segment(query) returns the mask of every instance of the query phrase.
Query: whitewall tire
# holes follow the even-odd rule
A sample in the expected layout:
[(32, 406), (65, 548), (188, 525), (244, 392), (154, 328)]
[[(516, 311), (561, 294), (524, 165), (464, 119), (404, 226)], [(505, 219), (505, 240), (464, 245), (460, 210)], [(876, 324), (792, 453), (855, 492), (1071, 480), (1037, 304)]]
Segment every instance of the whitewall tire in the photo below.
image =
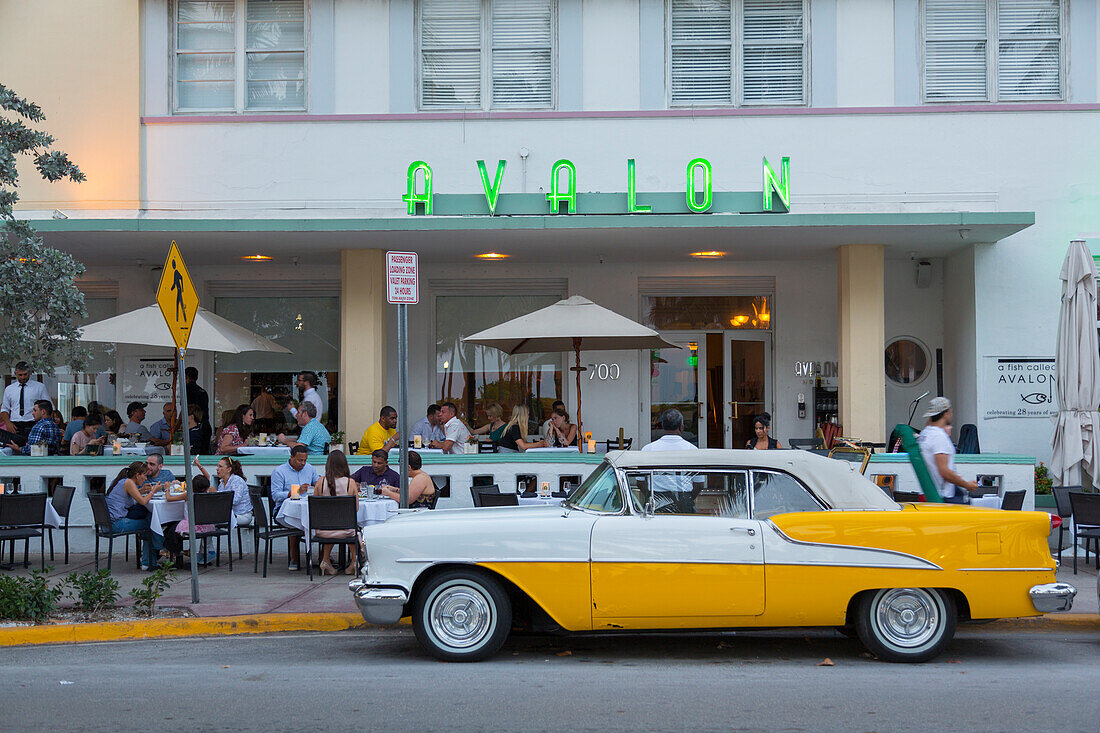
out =
[(861, 597), (857, 610), (856, 629), (861, 640), (868, 649), (882, 659), (897, 662), (923, 662), (938, 656), (953, 638), (957, 623), (957, 613), (953, 598), (947, 593), (938, 589), (910, 588), (893, 588), (869, 592)]
[(416, 596), (413, 609), (413, 623), (415, 634), (421, 646), (433, 656), (444, 661), (457, 662), (473, 662), (487, 658), (498, 652), (509, 634), (512, 620), (511, 604), (507, 593), (499, 582), (486, 572), (472, 568), (446, 571), (429, 580)]

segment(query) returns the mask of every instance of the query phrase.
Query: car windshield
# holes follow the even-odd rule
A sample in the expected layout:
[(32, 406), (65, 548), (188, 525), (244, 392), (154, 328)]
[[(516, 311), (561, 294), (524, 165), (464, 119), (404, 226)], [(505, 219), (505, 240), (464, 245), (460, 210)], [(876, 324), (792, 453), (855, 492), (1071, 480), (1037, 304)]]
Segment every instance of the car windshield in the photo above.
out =
[(610, 464), (604, 463), (593, 472), (573, 493), (567, 500), (568, 504), (577, 508), (606, 513), (619, 513), (623, 507), (621, 495), (616, 474)]

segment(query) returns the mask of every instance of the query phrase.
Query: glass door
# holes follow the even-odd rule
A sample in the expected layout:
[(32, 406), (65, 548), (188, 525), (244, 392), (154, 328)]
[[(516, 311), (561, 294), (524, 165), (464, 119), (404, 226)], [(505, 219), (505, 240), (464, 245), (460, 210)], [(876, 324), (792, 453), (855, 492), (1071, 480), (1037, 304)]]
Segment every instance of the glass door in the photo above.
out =
[(677, 332), (662, 332), (662, 338), (681, 347), (649, 350), (649, 432), (640, 436), (642, 445), (657, 439), (663, 434), (659, 421), (661, 415), (666, 409), (677, 408), (684, 416), (683, 439), (705, 448), (706, 438), (705, 411), (703, 407), (706, 403), (706, 381), (700, 377), (705, 373), (706, 357), (706, 341), (704, 332)]
[(726, 448), (744, 449), (749, 440), (755, 438), (753, 420), (760, 412), (773, 412), (771, 381), (772, 369), (772, 340), (770, 332), (726, 332), (724, 340), (724, 367), (728, 398), (725, 406)]

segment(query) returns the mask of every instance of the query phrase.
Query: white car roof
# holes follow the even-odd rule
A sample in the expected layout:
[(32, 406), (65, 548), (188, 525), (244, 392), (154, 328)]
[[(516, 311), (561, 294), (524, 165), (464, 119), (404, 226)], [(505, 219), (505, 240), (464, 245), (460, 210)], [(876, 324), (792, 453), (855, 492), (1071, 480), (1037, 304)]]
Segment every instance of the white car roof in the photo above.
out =
[(858, 472), (858, 464), (826, 457), (800, 450), (773, 450), (769, 451), (743, 450), (702, 449), (674, 451), (611, 451), (606, 454), (608, 462), (620, 469), (729, 468), (770, 468), (788, 472), (805, 482), (819, 498), (835, 509), (857, 509), (900, 510), (899, 506), (884, 491)]

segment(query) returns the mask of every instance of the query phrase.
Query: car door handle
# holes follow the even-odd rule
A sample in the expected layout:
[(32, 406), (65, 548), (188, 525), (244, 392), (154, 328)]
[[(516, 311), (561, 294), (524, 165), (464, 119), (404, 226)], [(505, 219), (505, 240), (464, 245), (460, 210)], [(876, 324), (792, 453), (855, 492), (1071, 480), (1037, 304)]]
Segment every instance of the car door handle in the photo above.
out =
[(755, 536), (756, 530), (752, 528), (748, 527), (731, 527), (730, 530), (733, 531), (742, 531), (746, 532), (750, 536)]

